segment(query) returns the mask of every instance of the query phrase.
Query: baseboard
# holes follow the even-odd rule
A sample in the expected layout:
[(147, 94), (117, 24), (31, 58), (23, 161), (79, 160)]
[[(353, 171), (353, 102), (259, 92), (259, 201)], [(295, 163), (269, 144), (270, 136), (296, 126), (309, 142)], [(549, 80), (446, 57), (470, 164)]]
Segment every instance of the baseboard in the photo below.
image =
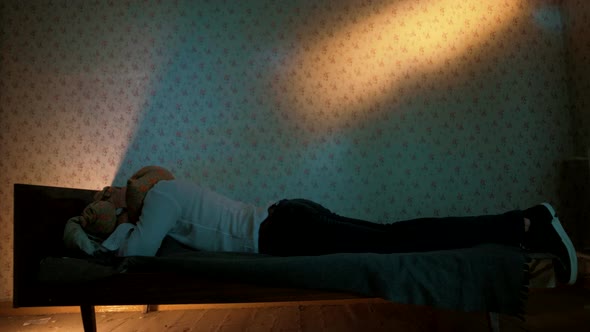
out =
[(296, 306), (315, 305), (339, 305), (363, 303), (369, 303), (373, 304), (380, 303), (389, 303), (391, 302), (378, 298), (355, 298), (351, 299), (319, 300), (299, 301), (277, 302), (264, 302), (242, 303), (231, 303), (209, 304), (186, 304), (164, 305), (150, 305), (148, 309), (151, 311), (188, 310), (211, 309), (234, 309), (253, 308), (276, 307)]
[[(0, 316), (23, 316), (46, 315), (53, 314), (76, 313), (80, 313), (80, 308), (76, 306), (66, 306), (44, 307), (27, 307), (15, 308), (12, 306), (12, 302), (0, 302)], [(142, 305), (131, 305), (127, 306), (96, 306), (95, 308), (96, 312), (142, 312), (146, 311), (146, 306)]]
[[(199, 304), (160, 305), (137, 305), (115, 306), (95, 306), (95, 312), (135, 312), (185, 310), (222, 309), (236, 309), (253, 308), (276, 307), (311, 305), (335, 305), (363, 303), (385, 303), (388, 301), (377, 298), (359, 298), (357, 299), (321, 300), (313, 301), (268, 302), (244, 303)], [(76, 306), (46, 307), (33, 307), (13, 308), (11, 302), (0, 302), (0, 316), (27, 316), (57, 314), (72, 313), (80, 313), (80, 308)]]

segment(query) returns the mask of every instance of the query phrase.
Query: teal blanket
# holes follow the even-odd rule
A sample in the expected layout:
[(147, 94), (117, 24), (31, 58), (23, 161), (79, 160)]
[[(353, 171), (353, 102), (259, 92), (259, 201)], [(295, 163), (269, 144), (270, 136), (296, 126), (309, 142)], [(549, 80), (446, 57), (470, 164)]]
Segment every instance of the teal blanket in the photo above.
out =
[[(277, 257), (255, 254), (196, 252), (184, 252), (158, 257), (127, 257), (117, 267), (100, 267), (87, 263), (78, 266), (79, 273), (72, 273), (76, 268), (66, 267), (62, 264), (75, 264), (76, 260), (71, 259), (66, 263), (57, 259), (46, 259), (41, 264), (40, 279), (44, 281), (65, 281), (73, 278), (92, 279), (119, 273), (148, 272), (172, 272), (193, 275), (200, 278), (211, 278), (281, 287), (295, 287), (349, 292), (370, 297), (377, 297), (398, 303), (424, 305), (462, 311), (488, 311), (523, 316), (528, 287), (527, 256), (518, 248), (496, 245), (481, 245), (473, 248), (419, 253), (389, 254), (362, 253), (291, 257)], [(58, 271), (68, 271), (67, 276)]]
[(324, 255), (320, 256), (278, 257), (231, 253), (195, 253), (164, 257), (131, 257), (125, 262), (129, 271), (172, 271), (214, 278), (224, 278), (266, 285), (310, 288), (351, 292), (371, 297), (378, 297), (398, 303), (425, 305), (465, 311), (489, 311), (517, 315), (522, 314), (528, 281), (526, 277), (527, 266), (524, 255), (516, 248), (494, 245), (482, 245), (474, 248), (420, 253), (392, 254), (375, 254), (369, 253)]

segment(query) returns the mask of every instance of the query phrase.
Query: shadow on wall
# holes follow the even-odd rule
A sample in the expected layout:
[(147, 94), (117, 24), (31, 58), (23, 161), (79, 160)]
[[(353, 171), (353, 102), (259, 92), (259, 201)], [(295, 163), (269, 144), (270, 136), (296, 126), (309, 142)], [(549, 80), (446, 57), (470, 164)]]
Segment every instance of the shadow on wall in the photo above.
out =
[(590, 61), (588, 61), (590, 54), (590, 33), (588, 21), (590, 16), (590, 3), (582, 1), (566, 1), (562, 3), (563, 10), (562, 10), (565, 23), (565, 39), (567, 55), (568, 85), (571, 102), (571, 108), (573, 119), (573, 126), (575, 150), (575, 155), (582, 157), (590, 157), (590, 97), (587, 92), (590, 88)]
[[(359, 6), (355, 0), (324, 4), (289, 2), (221, 5), (216, 2), (206, 2), (199, 6), (178, 8), (171, 12), (142, 12), (141, 7), (129, 9), (143, 15), (159, 33), (151, 36), (152, 46), (146, 51), (159, 60), (152, 74), (154, 82), (115, 180), (120, 184), (142, 165), (157, 164), (170, 168), (179, 177), (195, 180), (221, 192), (231, 194), (240, 188), (254, 197), (238, 197), (258, 204), (286, 196), (302, 196), (332, 202), (380, 196), (387, 202), (391, 185), (411, 191), (428, 191), (428, 185), (457, 186), (452, 177), (438, 178), (443, 168), (481, 176), (474, 181), (494, 182), (506, 165), (497, 165), (498, 160), (509, 159), (521, 148), (500, 132), (522, 131), (519, 135), (537, 135), (510, 126), (513, 121), (528, 127), (531, 121), (552, 121), (551, 109), (533, 109), (556, 101), (541, 100), (552, 96), (538, 94), (555, 77), (544, 77), (538, 66), (548, 59), (531, 62), (536, 50), (523, 50), (521, 40), (530, 38), (527, 33), (540, 34), (532, 45), (541, 47), (557, 38), (560, 27), (538, 27), (526, 17), (536, 7), (531, 1), (526, 4), (450, 0), (441, 2), (383, 1)], [(313, 193), (301, 192), (301, 178), (312, 183)], [(487, 187), (492, 193), (499, 188)]]

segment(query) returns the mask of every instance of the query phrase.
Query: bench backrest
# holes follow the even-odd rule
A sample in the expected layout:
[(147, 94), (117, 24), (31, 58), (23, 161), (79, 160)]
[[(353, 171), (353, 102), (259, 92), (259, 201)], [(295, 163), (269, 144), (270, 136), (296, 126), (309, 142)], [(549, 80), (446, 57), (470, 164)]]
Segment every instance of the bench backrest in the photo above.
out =
[(22, 184), (14, 184), (14, 249), (13, 302), (15, 306), (28, 306), (28, 303), (39, 298), (34, 293), (37, 286), (37, 276), (40, 259), (49, 256), (61, 257), (67, 254), (62, 240), (65, 223), (68, 219), (81, 213), (85, 206), (92, 201), (95, 191), (91, 190), (32, 185)]

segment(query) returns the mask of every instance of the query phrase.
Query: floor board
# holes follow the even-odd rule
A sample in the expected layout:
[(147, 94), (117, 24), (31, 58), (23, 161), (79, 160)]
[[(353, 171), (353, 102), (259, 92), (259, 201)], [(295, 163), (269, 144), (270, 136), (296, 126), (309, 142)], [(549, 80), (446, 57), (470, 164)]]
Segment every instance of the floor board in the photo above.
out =
[[(438, 331), (442, 332), (479, 331), (488, 331), (486, 316), (479, 313), (465, 313), (422, 307), (385, 303), (354, 303), (350, 304), (310, 305), (248, 308), (157, 311), (145, 314), (138, 312), (112, 313), (97, 313), (98, 332), (159, 331), (208, 331), (239, 332), (250, 331), (254, 332), (271, 331), (300, 332), (305, 331), (335, 331), (339, 332), (356, 331)], [(557, 331), (586, 332), (590, 331), (590, 291), (581, 289), (531, 291), (525, 323), (515, 318), (501, 317), (502, 331)], [(0, 331), (82, 331), (80, 314), (55, 314), (57, 315), (0, 317)]]

